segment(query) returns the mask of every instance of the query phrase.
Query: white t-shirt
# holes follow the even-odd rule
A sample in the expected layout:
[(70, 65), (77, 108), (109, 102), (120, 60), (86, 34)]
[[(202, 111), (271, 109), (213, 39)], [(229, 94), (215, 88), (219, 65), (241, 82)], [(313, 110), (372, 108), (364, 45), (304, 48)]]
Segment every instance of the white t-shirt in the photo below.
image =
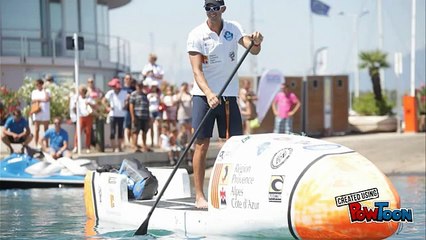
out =
[(145, 65), (142, 71), (142, 73), (144, 76), (150, 71), (154, 72), (153, 73), (153, 75), (147, 76), (144, 81), (144, 85), (150, 86), (154, 83), (152, 82), (157, 82), (159, 86), (160, 82), (161, 84), (162, 76), (164, 75), (164, 71), (162, 67), (160, 66), (161, 65), (148, 63), (148, 64)]
[(51, 98), (50, 100), (46, 102), (44, 101), (47, 95), (50, 99), (51, 94), (49, 90), (47, 89), (42, 89), (41, 91), (37, 89), (36, 89), (32, 91), (31, 98), (32, 101), (36, 100), (40, 100), (41, 101), (40, 103), (41, 111), (32, 115), (33, 119), (33, 121), (49, 121), (50, 119), (50, 104)]
[(166, 110), (166, 114), (163, 114), (163, 119), (166, 120), (176, 120), (177, 109), (177, 105), (175, 104), (176, 100), (176, 95), (166, 95), (164, 96), (163, 97), (163, 103), (167, 106)]
[(160, 134), (160, 136), (159, 136), (161, 140), (161, 149), (168, 151), (172, 150), (171, 149), (170, 140), (169, 136), (168, 136), (165, 134)]
[(151, 113), (158, 112), (160, 102), (160, 98), (159, 94), (155, 93), (148, 93), (147, 96), (149, 103), (149, 110)]
[(76, 108), (77, 96), (74, 92), (70, 97), (69, 110), (70, 114), (70, 118), (73, 123), (75, 123), (77, 119), (76, 109), (73, 108)]
[(109, 111), (109, 116), (112, 117), (125, 117), (126, 113), (126, 110), (124, 109), (125, 105), (125, 101), (127, 97), (128, 93), (126, 91), (122, 90), (117, 94), (115, 93), (113, 89), (111, 89), (106, 93), (105, 97), (107, 100), (111, 109), (110, 113)]
[(179, 99), (178, 104), (179, 102), (177, 113), (177, 120), (184, 120), (191, 119), (192, 117), (192, 96), (188, 94), (183, 94), (181, 98)]
[(77, 109), (79, 116), (80, 117), (84, 117), (89, 116), (92, 112), (93, 110), (89, 104), (91, 104), (93, 105), (97, 103), (91, 98), (89, 97), (84, 98), (80, 96), (78, 96), (77, 105)]
[[(240, 25), (236, 22), (223, 20), (223, 28), (219, 36), (208, 27), (207, 22), (205, 22), (193, 29), (189, 34), (187, 42), (187, 52), (197, 52), (202, 54), (204, 59), (202, 66), (202, 70), (210, 88), (214, 92), (218, 94), (236, 66), (238, 61), (237, 52), (238, 54), (238, 41), (245, 35)], [(223, 96), (238, 96), (239, 86), (238, 77), (236, 73), (223, 94)], [(192, 91), (192, 95), (205, 95), (194, 80), (194, 85)]]

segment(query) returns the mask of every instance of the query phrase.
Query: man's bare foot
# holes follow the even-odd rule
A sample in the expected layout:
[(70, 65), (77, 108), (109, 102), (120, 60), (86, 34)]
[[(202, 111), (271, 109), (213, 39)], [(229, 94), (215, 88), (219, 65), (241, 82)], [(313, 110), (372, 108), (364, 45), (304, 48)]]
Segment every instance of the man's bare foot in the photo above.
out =
[(208, 207), (208, 203), (205, 199), (204, 197), (200, 197), (202, 198), (198, 198), (195, 202), (195, 207), (201, 209), (207, 209)]

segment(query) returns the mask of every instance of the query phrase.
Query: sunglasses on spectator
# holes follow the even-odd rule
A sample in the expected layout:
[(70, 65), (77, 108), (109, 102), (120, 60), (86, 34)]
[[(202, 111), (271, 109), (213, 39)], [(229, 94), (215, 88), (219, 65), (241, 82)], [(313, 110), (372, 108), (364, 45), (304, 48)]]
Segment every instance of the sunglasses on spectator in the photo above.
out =
[(216, 6), (208, 7), (210, 6), (206, 6), (204, 7), (206, 12), (216, 12), (220, 10), (222, 6)]

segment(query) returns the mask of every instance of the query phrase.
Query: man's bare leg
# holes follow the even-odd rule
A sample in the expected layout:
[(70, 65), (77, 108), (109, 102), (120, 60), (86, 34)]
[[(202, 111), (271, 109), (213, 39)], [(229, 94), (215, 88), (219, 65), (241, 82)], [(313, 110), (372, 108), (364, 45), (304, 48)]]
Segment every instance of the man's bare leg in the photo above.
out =
[(122, 151), (123, 144), (124, 142), (124, 138), (119, 138), (118, 140), (118, 144), (117, 148), (118, 148), (121, 153)]
[(208, 208), (208, 203), (204, 194), (203, 189), (205, 173), (206, 161), (206, 156), (210, 141), (207, 137), (206, 139), (197, 139), (195, 145), (195, 150), (193, 156), (193, 169), (194, 173), (193, 175), (194, 179), (195, 197), (195, 206), (198, 208)]
[(132, 143), (131, 145), (134, 151), (137, 151), (138, 149), (137, 142), (138, 134), (139, 133), (136, 132), (132, 133)]
[(29, 143), (30, 143), (33, 138), (33, 135), (32, 134), (28, 134), (26, 135), (25, 136), (25, 141), (22, 143), (23, 147), (27, 147)]
[(14, 150), (11, 145), (11, 141), (10, 143), (8, 136), (4, 135), (2, 137), (2, 142), (9, 148), (11, 155), (14, 151)]
[(115, 138), (111, 139), (110, 138), (111, 148), (112, 146), (112, 151), (115, 152), (116, 146), (116, 142)]

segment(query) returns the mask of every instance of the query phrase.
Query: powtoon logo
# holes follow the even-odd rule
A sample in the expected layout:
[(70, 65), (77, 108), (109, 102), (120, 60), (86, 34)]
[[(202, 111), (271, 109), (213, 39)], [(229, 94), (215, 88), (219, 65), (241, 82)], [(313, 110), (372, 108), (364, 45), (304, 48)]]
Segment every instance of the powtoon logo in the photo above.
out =
[(362, 191), (343, 195), (335, 197), (336, 204), (337, 208), (348, 204), (350, 218), (352, 223), (357, 222), (377, 222), (394, 221), (398, 221), (413, 222), (413, 214), (412, 209), (403, 208), (399, 209), (388, 209), (389, 205), (389, 201), (380, 201), (374, 202), (375, 208), (369, 208), (360, 204), (359, 202), (374, 199), (379, 197), (379, 193), (377, 188), (373, 188)]

